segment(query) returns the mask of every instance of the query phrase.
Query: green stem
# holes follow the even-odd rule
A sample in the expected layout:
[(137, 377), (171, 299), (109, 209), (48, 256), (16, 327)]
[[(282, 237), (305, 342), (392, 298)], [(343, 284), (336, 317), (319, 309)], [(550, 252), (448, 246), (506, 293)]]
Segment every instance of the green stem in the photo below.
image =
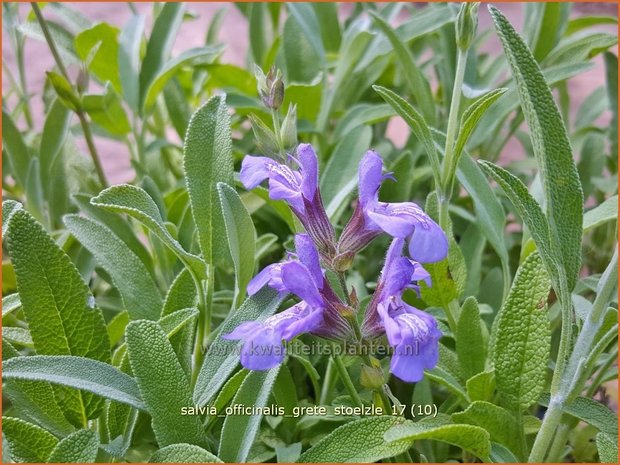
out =
[(280, 156), (282, 160), (286, 159), (285, 149), (283, 146), (281, 135), (281, 127), (279, 117), (277, 110), (271, 109), (271, 113), (274, 129), (274, 133), (278, 147), (279, 156)]
[(531, 463), (541, 463), (544, 459), (551, 443), (555, 435), (555, 432), (562, 418), (562, 404), (556, 401), (552, 398), (547, 411), (545, 414), (541, 427), (537, 435), (528, 460)]
[(206, 295), (201, 281), (198, 277), (194, 277), (197, 290), (199, 313), (197, 333), (194, 345), (194, 368), (192, 374), (192, 386), (194, 386), (203, 363), (207, 345), (211, 331), (211, 320), (214, 286), (214, 265), (208, 265), (207, 274), (207, 284)]
[(331, 386), (333, 382), (336, 367), (335, 366), (333, 358), (329, 358), (325, 373), (321, 390), (321, 395), (319, 399), (319, 405), (326, 405), (328, 400), (328, 395), (331, 390)]
[[(82, 108), (77, 108), (75, 111), (79, 119), (86, 142), (100, 182), (103, 188), (109, 186), (100, 161), (100, 158), (95, 146), (91, 130), (85, 114)], [(31, 3), (35, 15), (58, 68), (65, 79), (70, 83), (70, 79), (68, 74), (46, 22), (42, 15), (40, 8), (36, 2)]]
[(457, 66), (452, 95), (446, 135), (446, 140), (444, 152), (443, 169), (443, 192), (448, 198), (451, 194), (457, 160), (455, 159), (454, 146), (459, 126), (458, 118), (467, 57), (467, 50), (463, 50), (459, 49), (457, 60)]
[(574, 427), (576, 423), (570, 424), (565, 421), (560, 424), (555, 435), (551, 445), (550, 450), (545, 460), (550, 463), (557, 463), (561, 461), (563, 452), (570, 433)]
[(363, 404), (345, 366), (341, 356), (334, 356), (333, 359), (336, 367), (338, 371), (340, 377), (351, 398), (355, 404), (359, 407), (363, 407)]

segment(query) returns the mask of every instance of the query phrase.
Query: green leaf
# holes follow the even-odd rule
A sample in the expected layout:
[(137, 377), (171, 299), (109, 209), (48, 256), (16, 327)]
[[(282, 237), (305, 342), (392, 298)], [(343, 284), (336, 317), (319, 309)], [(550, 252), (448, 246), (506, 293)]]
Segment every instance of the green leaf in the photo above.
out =
[(445, 367), (438, 366), (425, 372), (426, 376), (430, 379), (438, 383), (443, 385), (451, 392), (462, 398), (464, 400), (468, 401), (468, 395), (455, 374), (450, 372)]
[(61, 217), (69, 208), (68, 190), (63, 147), (69, 131), (72, 113), (59, 100), (55, 100), (52, 105), (47, 115), (42, 133), (39, 153), (41, 173), (46, 173), (45, 180), (42, 185), (44, 196), (47, 201), (50, 221), (54, 227), (61, 227)]
[(205, 264), (202, 259), (184, 250), (177, 240), (173, 238), (165, 225), (157, 206), (151, 197), (140, 187), (124, 184), (113, 186), (104, 190), (96, 197), (91, 199), (91, 203), (106, 210), (129, 215), (142, 223), (162, 241), (166, 246), (170, 248), (185, 265), (189, 269), (198, 277), (204, 277), (206, 273)]
[(2, 237), (6, 239), (11, 218), (15, 212), (23, 209), (23, 205), (17, 201), (11, 200), (5, 200), (2, 204)]
[(221, 335), (230, 333), (241, 323), (245, 321), (261, 321), (272, 315), (282, 301), (277, 292), (270, 288), (266, 287), (254, 295), (246, 299), (242, 306), (220, 325), (218, 334), (206, 355), (198, 376), (193, 395), (194, 403), (199, 406), (205, 406), (223, 385), (239, 363), (239, 355), (238, 350), (239, 342), (221, 339)]
[(251, 217), (236, 191), (226, 183), (217, 183), (217, 190), (223, 215), (228, 245), (235, 269), (235, 307), (239, 306), (245, 297), (247, 285), (253, 276), (255, 265), (254, 259), (256, 246), (256, 232)]
[(356, 420), (339, 427), (300, 456), (298, 463), (321, 462), (344, 463), (367, 462), (374, 462), (394, 456), (404, 452), (412, 445), (410, 440), (384, 440), (384, 434), (393, 427), (404, 423), (404, 418), (392, 416), (380, 416)]
[(143, 108), (147, 90), (157, 75), (163, 67), (169, 55), (182, 22), (185, 11), (185, 5), (181, 3), (166, 3), (155, 20), (150, 37), (148, 41), (145, 54), (140, 71), (139, 79), (140, 101), (140, 107)]
[(596, 443), (599, 455), (599, 461), (602, 463), (618, 463), (618, 443), (616, 435), (610, 435), (603, 433), (598, 433), (596, 436)]
[(487, 174), (493, 178), (506, 194), (527, 226), (550, 276), (555, 289), (560, 289), (561, 285), (558, 258), (557, 245), (551, 242), (548, 222), (539, 204), (532, 196), (521, 180), (504, 169), (487, 161), (478, 161)]
[(321, 28), (317, 17), (310, 3), (302, 3), (291, 3), (287, 4), (291, 17), (294, 17), (300, 30), (312, 47), (312, 48), (318, 59), (321, 66), (325, 65), (325, 52), (321, 36)]
[[(118, 28), (112, 26), (107, 23), (100, 23), (90, 28), (82, 31), (75, 37), (75, 49), (79, 58), (86, 63), (90, 71), (103, 83), (110, 81), (117, 91), (121, 92), (121, 83), (119, 74), (118, 59), (119, 53)], [(96, 48), (94, 56), (90, 57), (92, 51)], [(86, 61), (90, 59), (89, 63)]]
[(21, 307), (21, 302), (19, 298), (19, 293), (15, 293), (6, 296), (2, 298), (2, 317), (8, 314), (13, 312)]
[(73, 433), (60, 441), (51, 453), (47, 461), (51, 463), (94, 463), (96, 459), (99, 447), (99, 440), (95, 431), (87, 430), (80, 430)]
[(144, 410), (145, 406), (141, 399), (139, 391), (134, 379), (109, 364), (82, 357), (68, 356), (35, 356), (16, 357), (3, 362), (3, 379), (10, 379), (40, 381), (44, 381), (90, 392), (105, 398), (117, 401), (139, 409)]
[(10, 171), (20, 187), (25, 187), (27, 179), (31, 156), (19, 130), (10, 115), (3, 109), (2, 114), (2, 148), (7, 154), (7, 159), (10, 165)]
[(224, 96), (219, 95), (211, 98), (193, 114), (189, 124), (185, 140), (184, 153), (184, 170), (193, 216), (199, 236), (199, 243), (204, 259), (210, 264), (226, 261), (229, 254), (225, 247), (217, 247), (213, 241), (225, 237), (226, 231), (216, 188), (217, 183), (221, 182), (233, 185), (233, 164), (230, 119)]
[(583, 225), (584, 233), (599, 226), (600, 225), (610, 221), (617, 220), (618, 210), (618, 196), (614, 195), (599, 205), (586, 212), (584, 216)]
[(588, 60), (614, 46), (618, 41), (617, 34), (612, 34), (601, 32), (587, 32), (573, 35), (562, 40), (554, 50), (546, 57), (545, 64), (561, 64), (580, 62)]
[(547, 312), (547, 300), (550, 288), (549, 278), (538, 253), (533, 252), (522, 264), (517, 272), (510, 292), (502, 308), (497, 316), (495, 343), (493, 350), (496, 383), (499, 394), (504, 403), (512, 407), (525, 409), (537, 401), (545, 386), (550, 350), (550, 324)]
[(396, 56), (398, 65), (402, 67), (403, 74), (409, 88), (410, 92), (418, 106), (423, 117), (432, 125), (435, 120), (435, 110), (432, 92), (429, 83), (424, 74), (415, 63), (413, 58), (410, 52), (391, 27), (378, 13), (371, 11), (370, 13), (375, 23), (384, 35), (388, 38)]
[(401, 118), (403, 118), (415, 135), (417, 139), (421, 142), (428, 157), (437, 183), (438, 182), (441, 170), (438, 156), (430, 129), (423, 116), (401, 97), (390, 90), (376, 85), (372, 87), (394, 110)]
[(152, 419), (152, 426), (159, 445), (164, 446), (184, 441), (198, 445), (204, 445), (206, 439), (199, 416), (181, 416), (181, 408), (192, 404), (189, 382), (165, 333), (156, 322), (141, 320), (132, 322), (127, 326), (126, 340), (131, 367), (143, 398)]
[(508, 255), (504, 237), (504, 230), (506, 219), (506, 215), (501, 204), (486, 180), (480, 168), (468, 153), (464, 152), (461, 156), (457, 172), (457, 177), (460, 183), (469, 194), (472, 199), (476, 216), (478, 221), (477, 225), (497, 254), (502, 262), (502, 266), (508, 267)]
[(467, 393), (472, 402), (475, 401), (492, 401), (496, 385), (495, 378), (495, 374), (494, 370), (488, 370), (475, 375), (466, 381), (466, 387)]
[[(559, 253), (558, 262), (565, 274), (562, 278), (569, 292), (575, 287), (581, 265), (581, 249), (583, 210), (583, 195), (571, 147), (562, 118), (550, 90), (536, 61), (523, 41), (503, 15), (495, 7), (489, 8), (516, 81), (522, 108), (530, 131), (534, 152), (539, 166), (545, 197), (545, 203), (551, 241), (556, 244)], [(562, 298), (571, 298), (563, 295)]]
[(359, 163), (369, 146), (372, 138), (372, 129), (367, 126), (358, 126), (350, 131), (341, 139), (331, 155), (320, 181), (321, 196), (326, 207), (326, 211), (330, 219), (335, 222), (348, 198), (355, 189), (357, 183)]
[(122, 87), (123, 96), (135, 114), (138, 112), (140, 103), (140, 47), (144, 30), (145, 18), (141, 15), (133, 15), (122, 29), (119, 39), (118, 62), (119, 76)]
[(465, 147), (469, 137), (477, 126), (487, 109), (500, 97), (508, 90), (504, 88), (498, 88), (483, 95), (469, 105), (462, 114), (460, 126), (456, 142), (454, 148), (454, 156), (457, 164), (462, 152)]
[(322, 42), (325, 48), (326, 52), (337, 52), (341, 42), (341, 33), (338, 15), (338, 6), (336, 3), (328, 2), (322, 3), (311, 3), (311, 5), (317, 18), (321, 30)]
[[(8, 247), (16, 275), (19, 295), (36, 351), (40, 355), (72, 355), (85, 357), (106, 362), (110, 360), (110, 346), (104, 321), (100, 310), (95, 307), (92, 294), (68, 256), (58, 247), (41, 226), (24, 210), (17, 210), (12, 215), (8, 232)], [(96, 418), (103, 406), (103, 401), (89, 394), (59, 388), (56, 392), (67, 417), (76, 426), (85, 424), (88, 419)]]
[(159, 289), (141, 260), (133, 253), (131, 249), (108, 228), (102, 224), (91, 219), (77, 215), (65, 215), (64, 220), (65, 225), (82, 245), (91, 252), (101, 266), (109, 273), (123, 300), (124, 306), (132, 319), (140, 319), (157, 320), (161, 314), (162, 302)]
[(297, 17), (291, 15), (287, 19), (284, 25), (282, 45), (282, 51), (286, 80), (287, 82), (304, 83), (309, 83), (313, 82), (321, 70), (321, 59), (312, 43), (309, 41), (300, 24)]
[(387, 120), (396, 114), (389, 104), (366, 104), (362, 103), (353, 106), (339, 119), (333, 134), (334, 140), (340, 140), (350, 131), (358, 127), (366, 124), (370, 125)]
[(617, 159), (618, 155), (618, 61), (617, 56), (610, 52), (604, 53), (604, 59), (606, 72), (607, 94), (609, 102), (609, 106), (611, 110), (612, 116), (609, 126), (609, 137), (611, 148), (611, 159)]
[(65, 77), (49, 70), (46, 74), (49, 81), (59, 98), (67, 108), (75, 111), (81, 108), (81, 102), (70, 82), (67, 81)]
[(2, 331), (2, 337), (8, 341), (14, 346), (20, 346), (32, 348), (33, 344), (30, 334), (28, 330), (24, 328), (3, 326)]
[[(563, 407), (563, 412), (572, 416), (593, 426), (603, 433), (615, 437), (617, 436), (618, 428), (618, 420), (617, 415), (606, 406), (593, 399), (585, 397), (577, 397), (574, 401)], [(538, 402), (544, 406), (549, 406), (549, 395), (545, 394)]]
[(45, 463), (58, 441), (52, 434), (40, 427), (17, 418), (2, 416), (2, 433), (8, 444), (12, 460), (16, 462), (37, 463)]
[(44, 197), (41, 176), (39, 157), (34, 157), (30, 160), (30, 164), (27, 176), (25, 188), (26, 200), (26, 204), (32, 216), (36, 218), (38, 221), (45, 222), (44, 204)]
[(525, 20), (524, 35), (527, 39), (528, 46), (533, 50), (533, 54), (537, 61), (541, 61), (558, 43), (566, 26), (567, 21), (570, 10), (570, 4), (550, 3), (530, 4), (525, 4)]
[(456, 446), (484, 460), (488, 459), (490, 451), (489, 433), (485, 430), (477, 426), (460, 424), (442, 424), (438, 421), (420, 421), (416, 423), (408, 420), (403, 424), (395, 426), (385, 433), (384, 437), (386, 441), (390, 442), (399, 441), (409, 441), (409, 444), (414, 441), (424, 439), (429, 439), (448, 443)]
[(500, 407), (488, 402), (476, 401), (469, 405), (466, 410), (452, 414), (452, 419), (457, 423), (463, 423), (481, 427), (489, 432), (491, 440), (503, 445), (517, 456), (523, 459), (525, 452), (524, 434), (519, 424), (512, 413)]
[[(218, 455), (224, 462), (245, 462), (260, 426), (262, 415), (227, 415), (224, 421), (221, 434)], [(243, 406), (262, 408), (267, 404), (271, 390), (279, 371), (279, 366), (266, 371), (253, 371), (245, 378), (232, 402)]]
[(486, 345), (483, 337), (482, 328), (483, 322), (481, 321), (478, 303), (473, 296), (467, 298), (462, 306), (456, 329), (456, 350), (459, 360), (461, 371), (466, 380), (484, 370), (486, 359)]
[(195, 445), (184, 443), (172, 444), (162, 448), (155, 452), (149, 459), (149, 463), (221, 463), (222, 461), (217, 457), (204, 449)]
[(505, 447), (495, 442), (491, 442), (491, 447), (490, 458), (493, 463), (518, 463), (519, 459), (509, 450)]
[(168, 61), (154, 77), (147, 89), (144, 104), (144, 109), (147, 114), (154, 106), (158, 97), (170, 79), (183, 67), (194, 67), (210, 63), (220, 55), (223, 50), (222, 45), (215, 45), (196, 48), (188, 50), (182, 53), (177, 57)]
[(266, 20), (266, 7), (267, 5), (261, 2), (254, 2), (247, 5), (248, 8), (247, 17), (248, 15), (249, 43), (252, 54), (253, 61), (260, 66), (263, 63), (267, 48), (266, 37), (267, 35), (265, 30)]
[(121, 102), (120, 97), (111, 86), (106, 85), (103, 94), (99, 95), (91, 94), (84, 95), (82, 98), (82, 107), (96, 124), (100, 126), (111, 134), (117, 136), (124, 136), (131, 131), (131, 126)]

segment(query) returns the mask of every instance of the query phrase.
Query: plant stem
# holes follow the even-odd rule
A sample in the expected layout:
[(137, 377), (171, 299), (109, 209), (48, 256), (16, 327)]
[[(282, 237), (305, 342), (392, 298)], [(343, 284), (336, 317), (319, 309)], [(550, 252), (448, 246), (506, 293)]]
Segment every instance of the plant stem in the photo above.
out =
[(540, 463), (544, 460), (546, 453), (549, 448), (550, 444), (553, 439), (558, 426), (562, 417), (562, 404), (556, 401), (552, 398), (547, 411), (545, 414), (541, 427), (537, 435), (529, 457), (528, 462)]
[(328, 399), (328, 395), (330, 391), (330, 387), (332, 383), (333, 377), (334, 379), (335, 366), (333, 357), (329, 357), (327, 365), (325, 372), (325, 375), (323, 380), (323, 384), (321, 390), (321, 395), (319, 399), (319, 405), (323, 405), (327, 404)]
[[(100, 182), (103, 188), (109, 186), (101, 164), (99, 155), (96, 149), (90, 127), (83, 109), (78, 107), (75, 111), (79, 119), (86, 142)], [(47, 43), (58, 67), (61, 73), (66, 80), (70, 82), (69, 76), (45, 20), (42, 15), (40, 8), (36, 2), (32, 2), (31, 5), (34, 13), (41, 28)]]
[(271, 113), (274, 130), (274, 135), (276, 139), (278, 145), (278, 149), (279, 155), (283, 161), (287, 161), (286, 160), (285, 148), (284, 150), (281, 134), (281, 128), (278, 111), (271, 108)]
[(363, 404), (355, 387), (351, 379), (345, 366), (341, 356), (334, 356), (333, 359), (338, 372), (341, 379), (353, 401), (358, 407), (363, 407)]
[(457, 160), (454, 159), (454, 146), (458, 130), (458, 117), (465, 71), (467, 58), (467, 50), (463, 50), (459, 48), (457, 59), (457, 65), (448, 120), (444, 153), (443, 168), (443, 192), (445, 196), (449, 198), (451, 194)]
[(208, 265), (207, 274), (207, 284), (206, 295), (200, 278), (194, 276), (194, 280), (197, 291), (199, 312), (197, 332), (194, 345), (194, 349), (192, 379), (192, 387), (194, 386), (199, 372), (202, 366), (204, 360), (208, 338), (211, 332), (211, 319), (214, 284), (214, 265)]

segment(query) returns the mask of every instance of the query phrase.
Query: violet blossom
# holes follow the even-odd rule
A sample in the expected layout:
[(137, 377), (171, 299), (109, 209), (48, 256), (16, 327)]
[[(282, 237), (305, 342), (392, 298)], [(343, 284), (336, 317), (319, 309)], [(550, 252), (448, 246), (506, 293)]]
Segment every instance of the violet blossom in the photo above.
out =
[(401, 295), (408, 287), (419, 293), (419, 282), (424, 281), (431, 286), (430, 275), (419, 263), (401, 255), (404, 244), (404, 239), (396, 238), (392, 243), (388, 251), (380, 279), (372, 299), (368, 306), (362, 328), (362, 334), (367, 338), (378, 337), (385, 332), (389, 344), (394, 348), (389, 371), (402, 380), (408, 382), (418, 382), (423, 378), (424, 370), (434, 368), (438, 360), (438, 341), (442, 334), (438, 328), (436, 320), (430, 315), (404, 302)]
[(254, 370), (266, 370), (274, 367), (281, 363), (285, 354), (284, 341), (289, 341), (300, 334), (309, 333), (331, 339), (340, 340), (350, 337), (352, 330), (349, 323), (342, 315), (343, 311), (349, 310), (340, 300), (329, 285), (320, 266), (319, 254), (313, 243), (307, 234), (297, 234), (295, 238), (296, 256), (282, 263), (270, 265), (261, 271), (248, 285), (248, 292), (251, 296), (266, 284), (284, 295), (291, 292), (303, 300), (284, 311), (267, 318), (264, 322), (244, 322), (223, 338), (243, 341), (241, 356), (241, 363), (246, 368)]
[(377, 152), (371, 150), (366, 153), (359, 166), (359, 198), (356, 208), (339, 241), (337, 251), (339, 261), (343, 262), (345, 268), (350, 262), (351, 258), (382, 232), (386, 233), (396, 238), (408, 238), (409, 242), (408, 248), (411, 258), (422, 263), (434, 263), (447, 257), (448, 243), (446, 236), (437, 223), (430, 218), (418, 205), (412, 202), (387, 203), (379, 201), (378, 197), (381, 184), (384, 179), (389, 178), (394, 179), (390, 174), (383, 174), (383, 161)]
[[(265, 180), (269, 179), (269, 195), (272, 200), (285, 200), (289, 205), (317, 246), (321, 255), (329, 262), (335, 253), (335, 236), (334, 229), (328, 218), (323, 205), (319, 189), (318, 159), (314, 150), (310, 144), (300, 144), (296, 150), (296, 157), (289, 155), (289, 164), (280, 163), (268, 157), (252, 156), (246, 156), (243, 160), (240, 172), (240, 180), (247, 189), (253, 189)], [(297, 165), (296, 170), (289, 165)]]

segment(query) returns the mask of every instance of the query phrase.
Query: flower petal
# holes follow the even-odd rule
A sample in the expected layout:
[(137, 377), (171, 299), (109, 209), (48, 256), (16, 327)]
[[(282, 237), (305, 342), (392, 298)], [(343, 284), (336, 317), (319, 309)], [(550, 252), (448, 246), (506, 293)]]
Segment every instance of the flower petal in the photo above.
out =
[(434, 221), (430, 220), (425, 225), (421, 225), (416, 226), (409, 243), (409, 255), (415, 260), (424, 263), (432, 263), (443, 260), (448, 255), (448, 241), (446, 236), (442, 229)]
[(391, 214), (389, 210), (384, 208), (377, 208), (379, 209), (367, 211), (367, 214), (371, 221), (388, 234), (397, 238), (404, 238), (412, 234), (415, 228), (415, 224), (410, 217), (401, 215)]
[(268, 285), (272, 288), (280, 292), (287, 291), (281, 279), (281, 264), (279, 263), (269, 265), (259, 272), (249, 283), (247, 287), (247, 292), (250, 296), (255, 294), (266, 285)]
[(281, 333), (273, 328), (263, 326), (262, 329), (256, 331), (255, 335), (245, 341), (241, 353), (240, 360), (242, 365), (248, 369), (262, 371), (276, 367), (283, 361), (285, 353), (285, 348), (282, 343)]
[(264, 180), (268, 178), (270, 172), (268, 166), (275, 162), (271, 159), (266, 157), (252, 156), (248, 155), (243, 158), (240, 174), (240, 180), (245, 187), (249, 190), (254, 188), (260, 184)]
[(301, 263), (306, 266), (306, 267), (312, 276), (318, 288), (323, 288), (323, 273), (320, 266), (320, 261), (319, 254), (313, 242), (308, 234), (297, 234), (295, 237), (295, 246), (298, 258)]
[(308, 200), (312, 201), (318, 188), (318, 161), (317, 156), (311, 144), (300, 144), (297, 148), (297, 154), (302, 174), (302, 181), (301, 183), (303, 196)]
[(292, 262), (282, 264), (282, 280), (286, 288), (291, 292), (295, 294), (312, 307), (319, 308), (323, 308), (323, 300), (311, 274), (307, 267), (298, 262)]
[(372, 150), (368, 150), (360, 162), (358, 170), (359, 186), (359, 198), (360, 204), (364, 207), (378, 200), (378, 193), (383, 177), (382, 171), (383, 169), (383, 163), (382, 159), (378, 153)]
[(262, 328), (262, 324), (254, 321), (247, 321), (240, 324), (231, 332), (222, 336), (222, 339), (233, 340), (239, 340), (244, 339), (251, 335)]

